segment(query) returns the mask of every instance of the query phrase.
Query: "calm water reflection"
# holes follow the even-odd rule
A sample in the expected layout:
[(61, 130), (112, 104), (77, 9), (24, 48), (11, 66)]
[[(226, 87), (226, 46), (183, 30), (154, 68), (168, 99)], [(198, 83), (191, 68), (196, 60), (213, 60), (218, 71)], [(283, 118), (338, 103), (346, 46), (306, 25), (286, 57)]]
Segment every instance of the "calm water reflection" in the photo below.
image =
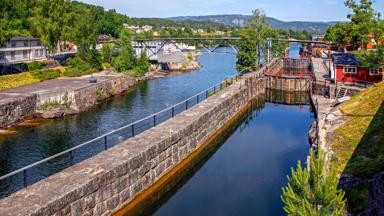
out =
[[(162, 204), (156, 203), (151, 205), (153, 214), (158, 216), (165, 215), (284, 215), (280, 198), (282, 188), (286, 183), (286, 177), (290, 172), (290, 167), (295, 166), (298, 160), (305, 160), (309, 150), (308, 137), (308, 130), (313, 118), (308, 106), (299, 106), (277, 105), (270, 103), (266, 103), (264, 108), (255, 109), (226, 139), (222, 141), (222, 145), (194, 174), (177, 192), (173, 191), (174, 195)], [(154, 206), (160, 206), (158, 210), (154, 210)]]

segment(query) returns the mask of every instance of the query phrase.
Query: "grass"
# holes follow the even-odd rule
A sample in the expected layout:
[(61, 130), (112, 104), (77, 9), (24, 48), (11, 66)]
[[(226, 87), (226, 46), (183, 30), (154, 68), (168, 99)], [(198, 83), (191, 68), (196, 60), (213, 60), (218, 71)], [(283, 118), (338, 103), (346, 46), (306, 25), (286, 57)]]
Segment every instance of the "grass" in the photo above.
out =
[(350, 100), (344, 103), (340, 109), (347, 117), (346, 123), (336, 130), (334, 136), (334, 140), (332, 146), (334, 153), (332, 164), (340, 174), (341, 173), (352, 175), (359, 177), (362, 181), (360, 185), (354, 188), (347, 188), (345, 191), (352, 212), (362, 212), (366, 207), (368, 199), (368, 180), (378, 173), (384, 170), (384, 82), (379, 84), (359, 93)]
[(34, 83), (39, 82), (40, 82), (40, 80), (36, 78), (34, 78), (32, 74), (29, 72), (25, 72), (23, 73), (15, 74), (0, 76), (0, 90), (5, 89), (18, 87)]

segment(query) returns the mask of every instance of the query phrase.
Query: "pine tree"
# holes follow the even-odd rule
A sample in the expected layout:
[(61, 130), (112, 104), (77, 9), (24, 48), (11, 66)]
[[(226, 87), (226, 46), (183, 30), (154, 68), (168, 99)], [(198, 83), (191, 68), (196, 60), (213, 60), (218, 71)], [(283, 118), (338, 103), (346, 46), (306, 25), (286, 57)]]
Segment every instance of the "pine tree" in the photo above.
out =
[(344, 200), (344, 194), (341, 190), (337, 188), (338, 180), (336, 173), (333, 169), (327, 169), (325, 163), (325, 155), (321, 150), (316, 156), (313, 150), (311, 150), (310, 157), (310, 161), (307, 167), (303, 168), (299, 160), (296, 171), (292, 168), (291, 177), (288, 177), (288, 185), (283, 188), (283, 192), (282, 199), (284, 203), (284, 209), (287, 215), (294, 216), (342, 216), (346, 215), (346, 206)]

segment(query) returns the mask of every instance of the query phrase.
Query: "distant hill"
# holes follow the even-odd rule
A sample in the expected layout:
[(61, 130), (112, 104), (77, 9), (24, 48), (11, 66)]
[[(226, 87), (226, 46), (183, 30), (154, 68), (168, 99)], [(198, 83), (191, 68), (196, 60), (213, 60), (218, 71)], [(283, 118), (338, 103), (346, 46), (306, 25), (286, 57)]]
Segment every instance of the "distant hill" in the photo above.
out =
[[(279, 20), (274, 18), (268, 17), (268, 20), (272, 28), (279, 29), (289, 29), (297, 31), (305, 31), (313, 33), (325, 33), (328, 27), (335, 24), (337, 22), (317, 22), (295, 21), (287, 22)], [(174, 21), (183, 21), (187, 20), (196, 21), (209, 21), (223, 24), (234, 27), (245, 27), (247, 24), (250, 17), (249, 15), (233, 15), (218, 15), (196, 16), (184, 16), (167, 18)]]

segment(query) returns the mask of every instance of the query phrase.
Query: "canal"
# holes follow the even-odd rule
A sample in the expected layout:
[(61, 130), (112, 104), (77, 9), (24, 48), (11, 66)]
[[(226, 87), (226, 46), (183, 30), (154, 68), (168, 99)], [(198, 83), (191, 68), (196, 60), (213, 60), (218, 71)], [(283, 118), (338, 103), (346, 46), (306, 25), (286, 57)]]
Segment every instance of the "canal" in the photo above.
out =
[[(309, 151), (308, 130), (314, 118), (308, 105), (285, 105), (282, 97), (278, 97), (278, 104), (273, 102), (276, 97), (269, 95), (267, 100), (263, 95), (252, 107), (221, 139), (216, 141), (208, 152), (185, 173), (180, 178), (172, 187), (145, 204), (134, 213), (141, 215), (284, 215), (280, 198), (282, 187), (286, 185), (288, 175), (291, 167), (296, 165), (297, 160), (305, 160)], [(38, 121), (36, 125), (15, 127), (17, 134), (0, 137), (0, 176), (69, 148), (111, 130), (127, 124), (170, 106), (207, 88), (229, 76), (236, 74), (235, 66), (236, 58), (232, 55), (203, 53), (199, 60), (205, 66), (197, 71), (172, 75), (164, 78), (144, 82), (128, 93), (111, 98), (87, 112), (59, 119)], [(62, 160), (34, 169), (30, 175), (40, 176), (48, 176), (68, 166), (68, 160)], [(17, 189), (22, 183), (22, 178), (14, 178), (9, 181), (0, 182), (0, 196)], [(87, 154), (83, 151), (76, 153), (77, 160), (83, 160)]]

